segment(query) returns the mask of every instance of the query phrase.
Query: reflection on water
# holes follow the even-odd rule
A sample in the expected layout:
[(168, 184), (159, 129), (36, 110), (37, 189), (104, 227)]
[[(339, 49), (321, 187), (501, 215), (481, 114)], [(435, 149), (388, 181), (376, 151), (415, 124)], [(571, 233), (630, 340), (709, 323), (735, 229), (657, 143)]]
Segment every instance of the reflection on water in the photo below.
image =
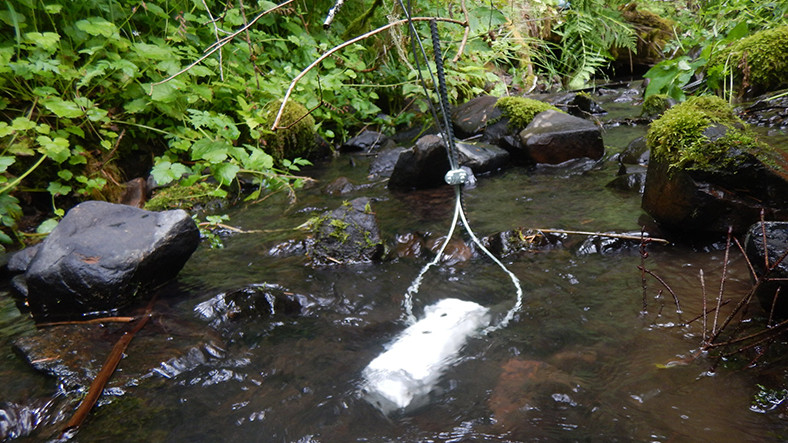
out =
[[(507, 257), (507, 266), (519, 277), (525, 292), (524, 308), (507, 328), (468, 340), (457, 363), (445, 371), (425, 407), (387, 418), (361, 398), (362, 371), (403, 330), (402, 295), (427, 259), (402, 258), (380, 264), (312, 269), (299, 256), (271, 257), (269, 249), (295, 234), (286, 231), (232, 236), (221, 250), (199, 249), (179, 276), (178, 293), (166, 299), (162, 315), (212, 328), (221, 339), (166, 362), (126, 390), (126, 394), (97, 408), (76, 437), (81, 441), (278, 441), (296, 442), (403, 441), (772, 441), (788, 434), (778, 411), (757, 414), (749, 409), (760, 375), (737, 364), (708, 374), (712, 361), (705, 356), (691, 359), (702, 339), (700, 322), (677, 326), (702, 312), (698, 270), (703, 269), (711, 288), (722, 272), (723, 251), (700, 252), (677, 246), (651, 246), (646, 266), (669, 282), (683, 305), (680, 319), (671, 299), (653, 279), (643, 296), (637, 244), (607, 253), (576, 253), (585, 238), (570, 235), (562, 247)], [(615, 175), (616, 165), (604, 164), (583, 172), (511, 170), (481, 179), (477, 187), (467, 192), (466, 204), (471, 224), (480, 236), (519, 227), (578, 229), (588, 231), (639, 232), (639, 197), (611, 191), (603, 186)], [(299, 194), (299, 203), (283, 216), (284, 200), (239, 209), (230, 214), (232, 223), (248, 230), (296, 228), (314, 214), (361, 194), (371, 196), (386, 239), (413, 232), (444, 235), (451, 212), (451, 193), (441, 190), (393, 196), (380, 184), (348, 197), (329, 197), (316, 188)], [(14, 337), (32, 332), (32, 327), (6, 297), (0, 297), (1, 378), (0, 436), (9, 438), (30, 433), (37, 439), (51, 437), (75, 407), (54, 393), (54, 382), (32, 372), (9, 349)], [(443, 298), (457, 298), (482, 304), (500, 317), (514, 302), (511, 281), (484, 256), (431, 269), (415, 301), (417, 312)], [(343, 175), (360, 184), (366, 177), (365, 160), (341, 158), (319, 173), (323, 184)], [(744, 262), (737, 258), (729, 265), (728, 294), (744, 293), (749, 283)], [(635, 135), (632, 128), (609, 129), (605, 142), (619, 150)], [(273, 309), (285, 295), (298, 304), (297, 312)], [(242, 306), (230, 296), (241, 292), (256, 302)], [(146, 353), (132, 342), (127, 354)]]

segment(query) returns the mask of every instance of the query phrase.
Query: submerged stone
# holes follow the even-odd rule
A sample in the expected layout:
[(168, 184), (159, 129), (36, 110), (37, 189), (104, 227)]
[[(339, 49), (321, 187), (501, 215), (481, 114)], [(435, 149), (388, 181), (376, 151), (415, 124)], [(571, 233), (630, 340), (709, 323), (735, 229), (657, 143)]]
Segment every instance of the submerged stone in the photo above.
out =
[(395, 190), (406, 190), (430, 188), (445, 185), (444, 177), (450, 166), (444, 142), (441, 137), (434, 135), (427, 135), (420, 138), (414, 146), (401, 152), (388, 183), (389, 188)]
[(367, 198), (357, 198), (332, 211), (326, 212), (312, 220), (313, 238), (307, 244), (307, 254), (314, 265), (319, 265), (364, 263), (379, 260), (382, 256), (384, 249), (377, 220), (371, 206), (371, 200)]

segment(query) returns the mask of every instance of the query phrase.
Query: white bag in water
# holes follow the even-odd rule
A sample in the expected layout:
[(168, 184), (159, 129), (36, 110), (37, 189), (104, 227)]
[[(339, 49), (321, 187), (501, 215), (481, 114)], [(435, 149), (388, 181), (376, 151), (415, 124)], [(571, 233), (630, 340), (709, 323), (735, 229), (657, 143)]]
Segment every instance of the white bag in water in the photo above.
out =
[(425, 308), (425, 317), (404, 330), (385, 352), (373, 360), (362, 372), (364, 380), (364, 398), (385, 414), (423, 405), (445, 369), (457, 361), (459, 352), (467, 339), (489, 324), (488, 309), (476, 303), (455, 299), (445, 299)]

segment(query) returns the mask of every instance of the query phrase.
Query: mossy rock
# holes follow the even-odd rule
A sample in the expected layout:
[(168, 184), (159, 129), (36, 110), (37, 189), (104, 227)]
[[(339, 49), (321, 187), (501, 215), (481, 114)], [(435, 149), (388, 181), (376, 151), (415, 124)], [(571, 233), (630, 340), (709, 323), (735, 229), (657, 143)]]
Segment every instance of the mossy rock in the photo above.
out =
[(611, 52), (615, 59), (625, 65), (652, 65), (664, 59), (663, 48), (673, 37), (674, 22), (663, 18), (653, 12), (641, 8), (634, 2), (623, 4), (619, 9), (625, 21), (632, 25), (637, 35), (636, 50), (635, 54), (625, 48), (611, 48)]
[(217, 200), (213, 192), (217, 186), (203, 182), (199, 182), (189, 186), (174, 185), (158, 190), (152, 198), (145, 203), (144, 209), (151, 211), (160, 211), (174, 209), (192, 210), (196, 207), (203, 207)]
[(775, 90), (788, 84), (788, 30), (788, 25), (757, 32), (734, 43), (713, 55), (708, 64), (708, 72), (728, 73), (732, 72), (739, 89), (739, 94), (756, 95), (763, 92)]
[(667, 163), (670, 169), (709, 171), (734, 167), (747, 159), (748, 154), (768, 164), (773, 150), (767, 145), (759, 141), (734, 112), (732, 107), (725, 101), (715, 96), (701, 96), (692, 98), (665, 111), (663, 116), (651, 123), (647, 136), (647, 141), (653, 158)]
[[(261, 141), (266, 147), (266, 151), (277, 161), (288, 159), (300, 158), (311, 159), (316, 150), (316, 139), (315, 121), (305, 107), (289, 99), (286, 105), (276, 131), (267, 131), (261, 136)], [(282, 102), (278, 100), (268, 103), (263, 109), (266, 128), (270, 128), (273, 124)]]
[(538, 113), (548, 110), (562, 111), (554, 106), (544, 102), (523, 97), (502, 97), (497, 101), (495, 106), (502, 111), (502, 116), (509, 119), (509, 128), (518, 131), (524, 129), (534, 118)]
[(675, 105), (677, 101), (665, 94), (652, 94), (643, 101), (641, 113), (641, 117), (649, 117), (653, 118), (658, 117), (664, 113), (668, 109)]

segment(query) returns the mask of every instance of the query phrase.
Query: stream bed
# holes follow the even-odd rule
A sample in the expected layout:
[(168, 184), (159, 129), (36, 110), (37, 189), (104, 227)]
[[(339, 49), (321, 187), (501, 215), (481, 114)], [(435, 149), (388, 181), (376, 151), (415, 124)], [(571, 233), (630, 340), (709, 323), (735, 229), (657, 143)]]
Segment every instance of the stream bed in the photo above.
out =
[[(300, 191), (293, 206), (283, 194), (229, 211), (231, 225), (247, 230), (267, 231), (226, 236), (222, 250), (201, 246), (156, 305), (154, 319), (130, 345), (125, 361), (153, 351), (151, 336), (173, 341), (199, 336), (201, 345), (120, 387), (111, 388), (112, 401), (103, 399), (76, 435), (74, 441), (165, 441), (366, 442), (673, 441), (779, 441), (788, 437), (783, 405), (771, 410), (753, 404), (760, 385), (775, 389), (785, 378), (786, 362), (774, 357), (764, 369), (735, 356), (716, 365), (714, 357), (697, 353), (704, 335), (701, 320), (684, 324), (702, 313), (702, 291), (698, 271), (703, 270), (710, 305), (717, 295), (724, 266), (724, 241), (702, 247), (650, 244), (643, 259), (637, 240), (606, 249), (589, 247), (584, 235), (561, 236), (559, 246), (504, 257), (504, 264), (520, 279), (524, 292), (523, 308), (506, 328), (468, 340), (458, 360), (445, 371), (426, 406), (387, 418), (360, 397), (361, 372), (403, 329), (403, 294), (430, 256), (401, 257), (374, 264), (312, 268), (302, 255), (273, 256), (271, 249), (295, 236), (292, 230), (312, 217), (361, 195), (370, 197), (385, 241), (392, 247), (397, 237), (415, 232), (436, 237), (446, 234), (454, 207), (451, 188), (397, 194), (387, 191), (385, 183), (368, 181), (368, 157), (343, 155), (308, 172), (321, 182), (315, 187)], [(604, 161), (590, 168), (514, 168), (479, 178), (477, 186), (466, 191), (464, 203), (471, 225), (478, 236), (520, 228), (545, 228), (638, 234), (645, 219), (638, 193), (624, 193), (604, 187), (617, 174), (618, 162)], [(13, 340), (36, 329), (6, 293), (0, 295), (0, 436), (36, 440), (53, 439), (76, 407), (73, 396), (63, 395), (53, 379), (34, 372), (12, 350)], [(417, 315), (426, 306), (448, 297), (472, 301), (502, 313), (514, 304), (514, 289), (508, 277), (486, 257), (478, 253), (469, 260), (446, 262), (430, 270), (414, 300)], [(205, 310), (218, 295), (250, 287), (273, 288), (299, 297), (306, 309), (299, 315), (259, 313), (216, 326)], [(743, 257), (732, 249), (725, 281), (725, 299), (737, 300), (750, 289), (750, 280)], [(603, 135), (609, 158), (646, 131), (645, 126), (609, 126)], [(330, 196), (320, 190), (338, 176), (366, 186), (348, 195)], [(638, 265), (642, 263), (668, 283), (681, 301), (681, 313), (659, 282), (647, 276), (645, 294)], [(759, 321), (759, 307), (752, 306), (751, 315)]]

